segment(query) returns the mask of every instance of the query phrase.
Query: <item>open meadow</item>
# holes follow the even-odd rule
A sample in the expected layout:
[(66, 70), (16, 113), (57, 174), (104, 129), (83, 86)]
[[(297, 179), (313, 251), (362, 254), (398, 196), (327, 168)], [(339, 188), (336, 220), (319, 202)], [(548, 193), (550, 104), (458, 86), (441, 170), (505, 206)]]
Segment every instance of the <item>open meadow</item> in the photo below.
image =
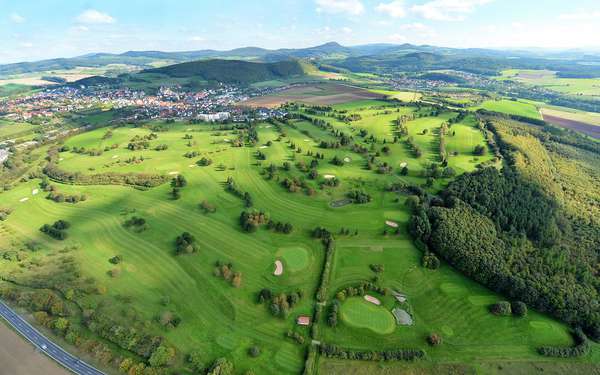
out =
[[(44, 319), (66, 319), (65, 328), (53, 331), (73, 345), (69, 349), (91, 352), (95, 362), (116, 372), (124, 361), (145, 362), (184, 374), (198, 374), (222, 356), (235, 364), (236, 374), (251, 370), (258, 374), (302, 374), (312, 345), (321, 342), (358, 350), (424, 349), (426, 354), (414, 367), (441, 368), (450, 374), (457, 362), (469, 369), (484, 363), (548, 361), (536, 353), (537, 346), (573, 344), (568, 326), (533, 310), (523, 318), (492, 316), (488, 306), (503, 298), (459, 273), (443, 261), (436, 271), (423, 267), (424, 252), (416, 247), (408, 230), (413, 186), (435, 194), (462, 173), (498, 164), (474, 115), (371, 98), (382, 96), (346, 86), (331, 85), (290, 89), (269, 97), (253, 99), (255, 105), (278, 105), (292, 100), (313, 105), (288, 104), (289, 118), (258, 123), (249, 128), (227, 124), (197, 124), (159, 121), (99, 128), (70, 137), (47, 154), (52, 168), (0, 194), (0, 206), (11, 212), (0, 224), (0, 273), (4, 276), (0, 288), (6, 293), (53, 292), (65, 310), (34, 308), (39, 325), (50, 324)], [(340, 291), (367, 282), (375, 283), (368, 290), (371, 300), (353, 294), (342, 302), (335, 327), (327, 321), (332, 302)], [(316, 358), (315, 373), (329, 374), (344, 368), (339, 359)], [(373, 362), (351, 362), (357, 371), (376, 372)], [(443, 337), (443, 344), (430, 348), (426, 339), (434, 331)], [(598, 359), (600, 351), (594, 343), (592, 355), (575, 361), (584, 365)], [(109, 351), (85, 345), (85, 339), (101, 342)], [(310, 317), (309, 327), (296, 324), (299, 316)], [(326, 238), (335, 238), (334, 250), (326, 251)], [(151, 340), (150, 351), (140, 345), (147, 337), (160, 338)]]

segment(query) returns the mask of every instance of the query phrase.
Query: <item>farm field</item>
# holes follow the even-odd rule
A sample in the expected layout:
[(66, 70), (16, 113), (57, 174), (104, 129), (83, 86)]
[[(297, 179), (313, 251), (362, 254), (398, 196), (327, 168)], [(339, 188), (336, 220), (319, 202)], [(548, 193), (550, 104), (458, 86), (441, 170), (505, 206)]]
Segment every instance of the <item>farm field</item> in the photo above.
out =
[(27, 134), (31, 132), (35, 129), (35, 126), (28, 123), (22, 123), (4, 120), (0, 120), (0, 141), (3, 140)]
[[(121, 332), (136, 332), (160, 339), (160, 347), (173, 348), (169, 369), (182, 374), (198, 374), (222, 356), (233, 363), (238, 374), (250, 369), (257, 374), (302, 374), (312, 340), (358, 350), (425, 349), (426, 356), (414, 368), (472, 369), (481, 363), (528, 362), (549, 362), (535, 352), (538, 346), (574, 344), (567, 326), (531, 309), (525, 318), (490, 315), (489, 305), (504, 299), (442, 262), (440, 269), (430, 270), (422, 266), (423, 252), (416, 247), (407, 229), (411, 214), (409, 185), (435, 194), (458, 176), (484, 166), (498, 166), (474, 115), (380, 100), (368, 99), (374, 94), (340, 85), (323, 85), (287, 94), (287, 100), (320, 105), (295, 104), (286, 106), (291, 118), (257, 123), (249, 129), (241, 125), (153, 121), (100, 128), (72, 136), (47, 153), (53, 170), (33, 176), (0, 194), (0, 206), (12, 212), (0, 224), (0, 249), (16, 249), (2, 252), (0, 291), (53, 291), (69, 313), (62, 315), (47, 312), (51, 319), (66, 318), (69, 329), (55, 331), (73, 344), (72, 350), (86, 350), (73, 337), (95, 340), (111, 348), (110, 360), (105, 351), (93, 352), (97, 366), (117, 369), (124, 359), (155, 362), (155, 351), (146, 354), (134, 342), (121, 340)], [(398, 297), (377, 290), (368, 292), (380, 305), (352, 295), (341, 303), (338, 326), (330, 327), (326, 316), (330, 303), (340, 290), (375, 279), (378, 286), (398, 293)], [(69, 223), (62, 240), (54, 239), (39, 229), (62, 219)], [(342, 373), (342, 363), (322, 357), (317, 360), (318, 373)], [(335, 250), (329, 254), (314, 228), (325, 228), (335, 239)], [(567, 362), (585, 366), (597, 362), (600, 349), (594, 343), (590, 356)], [(309, 327), (296, 324), (299, 316), (314, 318), (316, 306), (324, 306), (323, 315)], [(438, 331), (445, 343), (429, 348), (426, 336)], [(135, 176), (153, 176), (163, 184), (134, 184)], [(352, 361), (357, 373), (374, 371), (372, 364)], [(109, 111), (87, 120), (91, 123), (104, 123), (112, 118)], [(411, 324), (399, 325), (395, 313), (401, 310), (410, 317)], [(382, 373), (406, 366), (400, 363), (381, 366)], [(316, 299), (324, 282), (327, 286), (323, 301)], [(194, 237), (185, 244), (180, 247), (184, 232)], [(282, 265), (282, 274), (275, 274), (277, 260)], [(48, 199), (59, 193), (64, 199)], [(444, 162), (440, 143), (445, 143)], [(76, 204), (66, 201), (76, 195)]]
[(364, 99), (370, 99), (383, 98), (383, 95), (371, 92), (367, 90), (347, 85), (328, 83), (316, 84), (301, 85), (282, 90), (274, 94), (253, 98), (239, 104), (252, 107), (276, 107), (289, 102), (299, 102), (312, 105), (332, 105)]
[(508, 114), (512, 114), (537, 119), (542, 119), (537, 107), (529, 102), (517, 100), (499, 99), (501, 100), (491, 100), (485, 101), (479, 105), (471, 108), (471, 110), (484, 109), (491, 111)]
[(549, 89), (568, 94), (587, 96), (600, 96), (600, 79), (595, 78), (560, 78), (556, 76), (555, 72), (544, 70), (527, 70), (512, 69), (503, 71), (501, 76), (497, 79), (506, 80), (508, 79), (536, 86), (542, 86)]

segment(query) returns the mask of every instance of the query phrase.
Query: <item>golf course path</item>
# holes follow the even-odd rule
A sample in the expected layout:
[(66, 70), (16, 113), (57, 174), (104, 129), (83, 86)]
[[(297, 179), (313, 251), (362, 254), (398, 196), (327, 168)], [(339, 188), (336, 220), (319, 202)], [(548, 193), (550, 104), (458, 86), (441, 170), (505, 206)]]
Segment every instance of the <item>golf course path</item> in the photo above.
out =
[(37, 348), (41, 352), (47, 355), (66, 368), (76, 374), (85, 375), (104, 375), (104, 373), (97, 369), (80, 360), (52, 342), (15, 312), (8, 306), (4, 302), (0, 301), (0, 315), (17, 331)]

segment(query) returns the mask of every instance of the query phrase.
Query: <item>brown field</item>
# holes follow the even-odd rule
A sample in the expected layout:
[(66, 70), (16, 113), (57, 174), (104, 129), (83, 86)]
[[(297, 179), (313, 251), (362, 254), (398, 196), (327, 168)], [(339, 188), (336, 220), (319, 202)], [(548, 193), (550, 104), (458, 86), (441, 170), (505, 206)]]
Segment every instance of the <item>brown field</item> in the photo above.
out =
[(64, 369), (44, 355), (36, 351), (32, 345), (9, 328), (2, 322), (0, 325), (0, 375), (67, 375), (71, 373)]
[(572, 120), (566, 118), (543, 114), (543, 120), (551, 124), (575, 130), (586, 134), (594, 138), (600, 139), (600, 126), (590, 124)]
[(277, 107), (287, 102), (299, 102), (314, 105), (327, 105), (338, 104), (356, 100), (373, 99), (381, 99), (386, 96), (371, 92), (362, 88), (338, 84), (313, 84), (307, 85), (292, 87), (273, 94), (260, 97), (256, 97), (240, 103), (240, 105), (254, 107), (265, 107), (270, 108)]

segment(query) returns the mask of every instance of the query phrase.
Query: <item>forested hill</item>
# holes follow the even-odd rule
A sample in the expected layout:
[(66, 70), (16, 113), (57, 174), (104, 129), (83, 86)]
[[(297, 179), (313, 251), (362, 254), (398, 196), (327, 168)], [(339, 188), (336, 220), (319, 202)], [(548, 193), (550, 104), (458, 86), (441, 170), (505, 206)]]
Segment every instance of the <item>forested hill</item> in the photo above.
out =
[(176, 78), (198, 78), (208, 81), (215, 81), (227, 83), (236, 83), (247, 84), (256, 82), (288, 78), (305, 75), (305, 71), (300, 63), (294, 60), (271, 63), (259, 63), (235, 60), (224, 60), (217, 59), (213, 60), (206, 60), (182, 63), (154, 69), (143, 70), (141, 73), (157, 73)]

